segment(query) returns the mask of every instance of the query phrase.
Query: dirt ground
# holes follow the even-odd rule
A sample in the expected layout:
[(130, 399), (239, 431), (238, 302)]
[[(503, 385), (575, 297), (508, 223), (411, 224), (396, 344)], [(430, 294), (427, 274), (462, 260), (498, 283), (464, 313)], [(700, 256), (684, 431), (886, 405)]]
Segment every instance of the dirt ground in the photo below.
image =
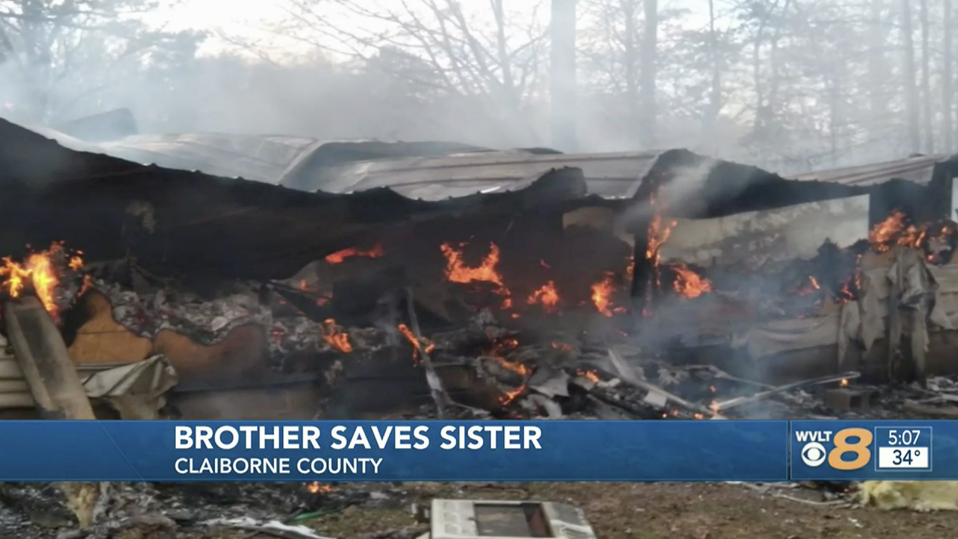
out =
[[(886, 511), (870, 508), (818, 505), (777, 497), (783, 495), (806, 500), (799, 489), (784, 490), (771, 488), (764, 492), (743, 485), (727, 484), (600, 484), (540, 483), (525, 485), (456, 486), (429, 484), (408, 485), (409, 499), (426, 503), (433, 497), (474, 498), (537, 499), (569, 502), (584, 508), (599, 538), (606, 539), (630, 538), (639, 539), (891, 539), (942, 539), (953, 536), (958, 526), (958, 512), (923, 513), (908, 511)], [(340, 538), (368, 536), (411, 525), (415, 522), (404, 508), (384, 508), (374, 509), (351, 507), (344, 511), (307, 523), (323, 535)]]
[[(414, 503), (426, 507), (433, 498), (536, 500), (563, 502), (582, 507), (600, 539), (944, 539), (954, 537), (958, 524), (958, 511), (927, 512), (891, 511), (851, 506), (843, 495), (827, 494), (820, 484), (815, 489), (797, 485), (564, 483), (504, 484), (338, 484), (330, 491), (314, 495), (303, 484), (233, 484), (171, 485), (126, 484), (126, 504), (104, 515), (107, 521), (124, 522), (124, 515), (137, 514), (154, 517), (130, 526), (80, 531), (61, 502), (57, 502), (50, 487), (20, 489), (17, 499), (0, 497), (0, 539), (269, 539), (270, 535), (222, 522), (251, 517), (260, 522), (272, 520), (311, 528), (320, 536), (338, 539), (416, 539), (426, 531), (425, 525), (416, 522), (410, 509)], [(830, 485), (836, 491), (845, 485)]]

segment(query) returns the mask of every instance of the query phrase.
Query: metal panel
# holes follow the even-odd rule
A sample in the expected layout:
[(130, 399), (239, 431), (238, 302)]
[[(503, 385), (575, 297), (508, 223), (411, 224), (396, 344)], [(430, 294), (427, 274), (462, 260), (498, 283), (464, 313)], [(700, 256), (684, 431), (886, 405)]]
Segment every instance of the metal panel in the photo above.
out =
[(799, 181), (816, 181), (865, 186), (883, 183), (893, 179), (899, 179), (911, 181), (923, 185), (927, 185), (932, 181), (935, 168), (938, 164), (948, 160), (948, 155), (934, 155), (932, 156), (920, 156), (899, 160), (867, 165), (806, 173), (793, 177)]
[(729, 266), (744, 264), (748, 266), (764, 261), (813, 258), (826, 238), (844, 248), (868, 237), (869, 195), (796, 205), (774, 210), (750, 212), (712, 219), (692, 220), (678, 220), (668, 240), (661, 250), (663, 261), (681, 261), (707, 267), (714, 263)]
[[(428, 200), (436, 200), (481, 192), (504, 192), (522, 188), (525, 182), (554, 169), (569, 167), (581, 169), (589, 185), (589, 193), (608, 198), (627, 198), (632, 196), (641, 179), (645, 177), (665, 151), (595, 154), (562, 154), (540, 155), (494, 152), (461, 155), (350, 163), (337, 167), (329, 167), (295, 179), (297, 188), (313, 191), (348, 193), (381, 187), (388, 187), (406, 196)], [(292, 180), (284, 184), (293, 187)]]

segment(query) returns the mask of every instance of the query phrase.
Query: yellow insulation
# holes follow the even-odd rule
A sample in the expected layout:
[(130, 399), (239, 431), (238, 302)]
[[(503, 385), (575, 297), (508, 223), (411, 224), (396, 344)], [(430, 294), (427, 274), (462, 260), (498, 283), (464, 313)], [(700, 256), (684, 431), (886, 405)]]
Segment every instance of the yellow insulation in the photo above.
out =
[(884, 509), (907, 509), (919, 511), (958, 510), (958, 481), (867, 481), (859, 484), (858, 495), (860, 503)]

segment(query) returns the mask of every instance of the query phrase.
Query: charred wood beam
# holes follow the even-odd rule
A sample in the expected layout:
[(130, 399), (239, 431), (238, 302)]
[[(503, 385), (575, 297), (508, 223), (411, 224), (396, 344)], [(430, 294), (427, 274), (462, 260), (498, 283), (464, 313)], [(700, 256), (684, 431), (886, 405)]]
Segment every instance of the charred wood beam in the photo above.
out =
[(649, 247), (648, 230), (651, 225), (651, 221), (646, 220), (636, 229), (646, 231), (642, 234), (636, 232), (633, 253), (633, 273), (630, 294), (633, 299), (634, 312), (641, 313), (648, 307), (649, 298), (647, 292), (654, 279), (655, 268), (646, 255)]
[[(58, 419), (91, 420), (96, 418), (79, 376), (70, 358), (65, 344), (53, 320), (36, 297), (27, 296), (17, 301), (7, 300), (3, 306), (3, 313), (9, 339), (23, 374), (27, 381), (41, 417)], [(59, 487), (65, 494), (68, 505), (76, 516), (81, 528), (86, 528), (94, 524), (94, 511), (99, 498), (99, 485), (92, 483), (60, 483)]]
[(28, 382), (42, 417), (54, 419), (95, 419), (94, 412), (59, 331), (37, 297), (27, 296), (18, 301), (6, 301), (3, 310), (10, 341), (24, 375)]
[(418, 351), (426, 376), (426, 380), (429, 386), (432, 398), (437, 408), (437, 419), (444, 419), (446, 406), (451, 402), (443, 387), (442, 381), (435, 369), (429, 354), (422, 345), (423, 339), (418, 318), (416, 314), (415, 303), (413, 293), (411, 288), (406, 288), (407, 296), (407, 311), (410, 323), (410, 328), (417, 341), (412, 344)]

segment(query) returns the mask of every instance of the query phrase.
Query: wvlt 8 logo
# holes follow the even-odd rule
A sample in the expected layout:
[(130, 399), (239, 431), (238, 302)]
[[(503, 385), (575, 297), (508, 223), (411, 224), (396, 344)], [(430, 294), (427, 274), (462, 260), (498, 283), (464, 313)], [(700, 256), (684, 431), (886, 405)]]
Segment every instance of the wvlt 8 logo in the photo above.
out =
[[(870, 447), (873, 441), (873, 435), (871, 431), (863, 428), (847, 428), (836, 432), (832, 431), (796, 431), (795, 436), (798, 443), (803, 444), (800, 453), (801, 461), (808, 467), (819, 467), (827, 461), (829, 466), (835, 470), (852, 471), (864, 468), (871, 460), (871, 452)], [(826, 444), (832, 445), (831, 450), (827, 449)]]

